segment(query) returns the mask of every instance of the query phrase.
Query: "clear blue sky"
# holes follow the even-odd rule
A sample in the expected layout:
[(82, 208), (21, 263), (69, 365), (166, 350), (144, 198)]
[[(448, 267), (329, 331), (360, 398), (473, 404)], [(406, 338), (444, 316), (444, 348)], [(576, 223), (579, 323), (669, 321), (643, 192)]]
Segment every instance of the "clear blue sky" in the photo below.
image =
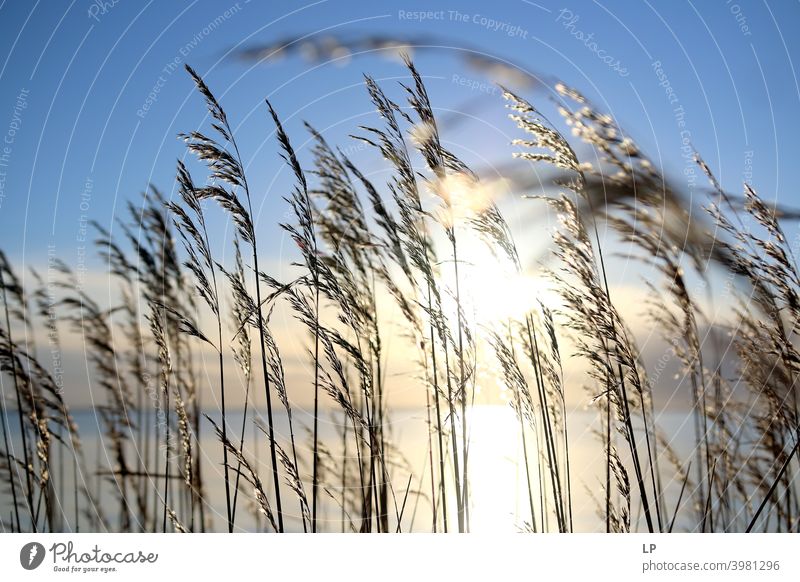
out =
[[(259, 236), (276, 237), (288, 183), (262, 100), (270, 98), (298, 146), (306, 140), (300, 121), (307, 120), (344, 147), (352, 144), (347, 137), (359, 123), (376, 123), (360, 79), (365, 72), (383, 80), (406, 76), (401, 64), (369, 53), (342, 65), (311, 63), (296, 54), (266, 66), (231, 59), (231, 51), (318, 32), (354, 38), (372, 35), (426, 38), (433, 47), (414, 56), (438, 108), (460, 110), (477, 99), (482, 107), (468, 110), (476, 119), (455, 127), (448, 136), (455, 150), (477, 166), (505, 161), (511, 150), (504, 145), (514, 134), (499, 97), (454, 82), (454, 77), (489, 81), (467, 67), (463, 57), (474, 51), (509, 60), (535, 74), (558, 77), (579, 88), (613, 116), (678, 180), (686, 163), (681, 157), (681, 136), (674, 108), (682, 105), (691, 142), (718, 172), (726, 186), (738, 190), (746, 171), (765, 198), (798, 204), (798, 82), (794, 64), (800, 54), (796, 28), (800, 18), (799, 2), (712, 1), (611, 2), (506, 0), (490, 2), (374, 2), (325, 0), (317, 2), (136, 2), (125, 0), (54, 2), (0, 1), (0, 213), (0, 246), (15, 260), (35, 264), (42, 260), (50, 243), (67, 262), (75, 262), (82, 216), (110, 226), (112, 215), (150, 183), (171, 191), (176, 159), (185, 154), (174, 134), (198, 128), (206, 113), (181, 65), (187, 61), (203, 75), (224, 105), (235, 127), (260, 201)], [(548, 98), (546, 89), (526, 93), (534, 102)], [(369, 171), (375, 156), (358, 151)], [(409, 12), (435, 11), (423, 22)], [(670, 104), (663, 77), (677, 96)], [(652, 63), (661, 61), (661, 78)]]

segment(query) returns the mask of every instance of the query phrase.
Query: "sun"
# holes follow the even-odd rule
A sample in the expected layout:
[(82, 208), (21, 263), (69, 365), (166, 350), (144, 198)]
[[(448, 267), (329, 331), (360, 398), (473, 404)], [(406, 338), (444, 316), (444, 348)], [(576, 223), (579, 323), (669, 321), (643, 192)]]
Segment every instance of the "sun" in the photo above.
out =
[[(493, 325), (513, 319), (522, 319), (528, 313), (541, 310), (540, 302), (551, 310), (561, 302), (552, 282), (540, 273), (516, 271), (507, 259), (493, 253), (485, 242), (476, 237), (464, 237), (459, 240), (459, 278), (458, 285), (463, 311), (480, 326)], [(452, 268), (443, 268), (442, 279), (447, 288), (452, 290), (456, 288), (456, 283)], [(450, 308), (455, 317), (455, 302), (450, 305), (444, 305), (445, 309)]]

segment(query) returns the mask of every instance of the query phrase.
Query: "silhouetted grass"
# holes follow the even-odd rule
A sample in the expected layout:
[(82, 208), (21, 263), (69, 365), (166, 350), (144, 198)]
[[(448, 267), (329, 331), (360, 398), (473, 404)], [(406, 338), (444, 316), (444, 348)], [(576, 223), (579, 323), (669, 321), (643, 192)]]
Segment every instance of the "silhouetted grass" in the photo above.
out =
[[(436, 532), (471, 531), (472, 485), (481, 477), (469, 460), (476, 425), (469, 420), (484, 369), (509, 389), (523, 456), (527, 506), (519, 528), (535, 532), (575, 530), (568, 392), (585, 386), (596, 409), (605, 478), (597, 495), (598, 527), (610, 531), (799, 531), (800, 497), (795, 480), (799, 431), (796, 377), (800, 363), (796, 342), (800, 283), (795, 258), (777, 217), (787, 212), (764, 203), (748, 183), (741, 198), (723, 191), (702, 159), (696, 161), (712, 182), (706, 217), (689, 210), (683, 196), (609, 116), (597, 110), (576, 90), (556, 83), (557, 105), (568, 128), (592, 153), (593, 164), (582, 163), (572, 142), (530, 102), (504, 89), (512, 121), (523, 135), (512, 144), (529, 171), (550, 169), (555, 177), (528, 201), (557, 216), (545, 267), (537, 265), (560, 298), (554, 306), (546, 296), (532, 296), (525, 311), (478, 324), (466, 304), (472, 291), (464, 240), (481, 239), (502, 269), (519, 278), (532, 271), (520, 252), (528, 234), (514, 233), (480, 176), (448, 149), (420, 73), (406, 58), (410, 82), (397, 88), (405, 103), (396, 102), (369, 76), (364, 83), (378, 115), (353, 136), (380, 154), (391, 173), (385, 184), (375, 184), (309, 124), (311, 159), (306, 168), (271, 104), (264, 106), (295, 185), (282, 197), (290, 212), (280, 226), (295, 246), (297, 278), (285, 282), (260, 269), (253, 194), (228, 116), (200, 75), (186, 67), (210, 114), (210, 133), (194, 130), (180, 136), (208, 171), (201, 187), (184, 163), (177, 164), (177, 200), (169, 202), (155, 189), (121, 223), (123, 243), (97, 224), (98, 248), (120, 290), (121, 304), (103, 307), (87, 294), (66, 264), (55, 262), (57, 298), (38, 277), (34, 309), (7, 259), (0, 255), (0, 276), (4, 309), (0, 337), (0, 370), (13, 388), (2, 402), (2, 474), (10, 504), (2, 526), (13, 531), (75, 531), (83, 517), (96, 530), (193, 532), (215, 528), (202, 460), (201, 426), (211, 427), (222, 449), (227, 531), (235, 531), (240, 492), (270, 530), (389, 532), (426, 529)], [(93, 384), (102, 389), (103, 446), (112, 466), (88, 467), (61, 385), (40, 361), (31, 331), (38, 320), (47, 320), (52, 345), (60, 346), (58, 322), (69, 322), (86, 346)], [(606, 258), (619, 244), (651, 274), (642, 285), (649, 324), (664, 338), (679, 369), (676, 379), (654, 378), (629, 326), (630, 309), (617, 304)], [(391, 424), (392, 394), (387, 381), (387, 335), (399, 335), (412, 359), (402, 381), (425, 397), (426, 450), (399, 450)], [(662, 386), (689, 390), (693, 419), (693, 460), (680, 460), (656, 419), (662, 411), (656, 397)], [(286, 310), (309, 342), (310, 378), (288, 376), (271, 320), (274, 309)], [(213, 249), (206, 222), (206, 201), (216, 202), (235, 225), (233, 266), (222, 265), (225, 248)], [(711, 285), (711, 268), (735, 278), (725, 321), (717, 319), (689, 280)], [(244, 445), (247, 426), (258, 428), (270, 457), (271, 484), (266, 487)], [(298, 445), (292, 400), (310, 389), (313, 396), (307, 456)], [(229, 427), (232, 367), (239, 371), (245, 404), (241, 428)], [(199, 396), (205, 381), (220, 395), (220, 422), (207, 417)], [(588, 366), (579, 386), (566, 385), (564, 367), (577, 359)], [(276, 433), (272, 396), (276, 394), (288, 418), (288, 439)], [(266, 424), (251, 404), (251, 385), (264, 388)], [(219, 369), (202, 374), (196, 363), (207, 343)], [(326, 441), (319, 426), (328, 407), (338, 425), (335, 437)], [(430, 507), (430, 526), (415, 523), (418, 504)], [(322, 518), (325, 499), (336, 505), (337, 524)], [(61, 502), (72, 487), (74, 514), (68, 516)], [(205, 334), (201, 309), (211, 314), (211, 333)], [(261, 376), (252, 373), (253, 353), (260, 354)], [(296, 499), (297, 516), (287, 512), (286, 496)], [(599, 234), (604, 226), (617, 236), (615, 244)]]

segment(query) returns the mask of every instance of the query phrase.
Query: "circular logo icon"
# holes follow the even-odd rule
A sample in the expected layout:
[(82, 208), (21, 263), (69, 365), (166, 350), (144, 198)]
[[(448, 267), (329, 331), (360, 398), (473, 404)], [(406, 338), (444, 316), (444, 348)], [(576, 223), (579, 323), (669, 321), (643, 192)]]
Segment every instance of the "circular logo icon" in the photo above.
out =
[(33, 570), (41, 565), (45, 557), (45, 549), (43, 545), (37, 542), (30, 542), (23, 546), (20, 552), (20, 563), (25, 570)]

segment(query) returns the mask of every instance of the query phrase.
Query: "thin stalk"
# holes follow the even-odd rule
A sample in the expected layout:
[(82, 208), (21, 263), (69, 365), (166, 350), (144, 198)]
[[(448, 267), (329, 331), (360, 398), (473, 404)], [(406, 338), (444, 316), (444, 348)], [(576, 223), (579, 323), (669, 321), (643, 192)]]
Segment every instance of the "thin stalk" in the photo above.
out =
[(658, 528), (659, 533), (663, 531), (662, 516), (661, 514), (659, 490), (656, 483), (657, 464), (654, 462), (653, 451), (653, 447), (651, 446), (650, 431), (648, 423), (647, 408), (643, 392), (640, 395), (640, 402), (642, 409), (642, 418), (644, 426), (649, 469), (650, 469), (651, 481), (655, 497), (655, 505)]
[(796, 454), (800, 445), (800, 439), (798, 439), (778, 472), (778, 473), (767, 493), (764, 497), (747, 527), (744, 533), (750, 533), (752, 530), (765, 507), (774, 493), (787, 470), (791, 461)]
[[(362, 475), (362, 496), (363, 500), (362, 515), (362, 525), (361, 532), (366, 533), (371, 532), (372, 524), (372, 477), (374, 476), (371, 452), (371, 442), (370, 445), (370, 456), (369, 465), (367, 465), (366, 452), (360, 453), (362, 467), (361, 471)], [(366, 420), (366, 429), (369, 436), (370, 431), (371, 421), (370, 410), (365, 393), (360, 400), (360, 411)], [(366, 441), (363, 434), (365, 427), (361, 426), (360, 431), (361, 438), (358, 442), (360, 451), (362, 446), (360, 443)], [(363, 477), (365, 472), (369, 481), (368, 483)]]
[(63, 433), (61, 435), (62, 442), (57, 451), (58, 481), (58, 489), (56, 497), (60, 512), (58, 527), (55, 529), (62, 532), (67, 519), (63, 505), (65, 498), (65, 483), (66, 479), (65, 474), (64, 449), (62, 448), (66, 446)]
[(167, 518), (167, 511), (169, 499), (170, 463), (170, 421), (169, 417), (170, 405), (168, 371), (165, 380), (164, 392), (165, 404), (165, 463), (164, 484), (163, 495), (164, 499), (163, 508), (162, 532), (166, 534)]
[[(261, 347), (262, 371), (264, 377), (267, 415), (270, 446), (270, 454), (273, 472), (273, 482), (276, 494), (276, 506), (278, 522), (278, 530), (281, 534), (284, 531), (280, 492), (280, 487), (277, 463), (277, 456), (274, 438), (274, 425), (272, 409), (272, 402), (270, 390), (270, 383), (267, 369), (266, 354), (264, 345), (265, 339), (265, 334), (262, 323), (259, 323), (259, 331)], [(256, 275), (256, 297), (258, 308), (258, 312), (259, 322), (261, 322), (261, 297), (260, 284)], [(259, 273), (256, 245), (254, 238), (253, 245), (253, 257), (255, 272)], [(248, 196), (248, 206), (249, 204), (249, 194)]]
[(642, 504), (649, 532), (654, 533), (653, 523), (639, 458), (638, 449), (634, 432), (631, 420), (630, 407), (627, 397), (627, 393), (623, 376), (622, 365), (618, 364), (618, 371), (620, 375), (623, 408), (626, 428), (629, 436), (631, 452), (633, 459), (635, 474), (640, 492)]
[(313, 465), (312, 488), (312, 533), (317, 533), (317, 527), (318, 479), (319, 457), (319, 437), (318, 433), (319, 425), (319, 285), (316, 274), (314, 276), (315, 298), (314, 360), (314, 411), (313, 434)]
[[(448, 533), (447, 508), (445, 467), (444, 448), (443, 441), (444, 437), (442, 428), (437, 366), (435, 337), (433, 321), (430, 321), (430, 328), (431, 352), (434, 400), (437, 428), (438, 449), (440, 470), (441, 502), (443, 521), (443, 527), (444, 533)], [(428, 311), (431, 312), (430, 283), (428, 283)]]
[[(621, 396), (623, 407), (624, 420), (629, 437), (629, 441), (633, 460), (635, 473), (640, 492), (642, 504), (649, 532), (654, 533), (652, 518), (641, 468), (636, 440), (630, 416), (630, 411), (625, 378), (622, 368), (622, 364), (618, 362), (618, 368)], [(603, 285), (607, 301), (611, 303), (610, 294), (603, 253), (600, 243), (596, 221), (592, 220), (595, 238), (597, 244)], [(613, 316), (611, 322), (612, 332), (616, 341), (618, 341), (618, 332)], [(594, 217), (594, 208), (590, 209)]]
[[(281, 534), (284, 530), (277, 457), (274, 435), (274, 424), (272, 408), (272, 400), (270, 390), (270, 382), (267, 367), (267, 359), (265, 343), (265, 332), (263, 327), (262, 306), (262, 298), (259, 277), (258, 255), (256, 237), (253, 235), (252, 246), (252, 256), (255, 273), (256, 302), (258, 313), (261, 359), (265, 390), (268, 427), (268, 436), (273, 477), (273, 482), (276, 498), (276, 509), (278, 524), (278, 530)], [(245, 192), (249, 215), (254, 217), (253, 212), (250, 192), (239, 149), (229, 125), (226, 120), (225, 125), (236, 155), (237, 162), (242, 169), (243, 187)]]
[(368, 418), (368, 425), (370, 449), (370, 480), (371, 498), (374, 505), (377, 533), (381, 533), (381, 527), (382, 523), (381, 516), (380, 498), (378, 492), (378, 482), (376, 474), (376, 459), (379, 455), (375, 422), (375, 403), (376, 399), (374, 395), (367, 407), (370, 412)]
[[(224, 366), (224, 359), (222, 331), (222, 318), (220, 309), (219, 294), (215, 268), (212, 262), (209, 266), (211, 273), (214, 295), (215, 311), (217, 323), (217, 344), (222, 423), (224, 477), (225, 481), (226, 505), (229, 534), (234, 531), (235, 502), (232, 506), (230, 484), (228, 453), (228, 448), (223, 444), (228, 442)], [(201, 210), (198, 216), (201, 224), (206, 247), (211, 249), (204, 217)], [(241, 442), (243, 446), (244, 434), (243, 430)], [(247, 398), (245, 404), (245, 419), (246, 415)], [(237, 489), (239, 475), (237, 469)], [(249, 381), (247, 391), (249, 392)]]
[[(150, 411), (143, 409), (143, 413), (144, 419), (142, 424), (144, 433), (143, 438), (142, 458), (143, 472), (142, 478), (144, 491), (143, 506), (142, 527), (144, 532), (149, 531), (149, 497), (150, 487), (146, 486), (151, 479), (151, 475), (148, 466), (150, 462), (151, 418)], [(148, 406), (152, 405), (151, 400), (148, 395)]]
[[(534, 532), (537, 531), (534, 505), (529, 462), (523, 409), (521, 396), (519, 386), (516, 387), (515, 394), (521, 438), (522, 443), (528, 493), (531, 516), (531, 524)], [(511, 333), (511, 326), (510, 321), (507, 323), (509, 338), (512, 358), (516, 361), (516, 357), (512, 334)]]
[[(710, 494), (706, 501), (707, 501), (705, 509), (704, 508), (703, 519), (701, 529), (702, 532), (705, 532), (706, 526), (707, 518), (710, 514), (712, 498)], [(713, 486), (713, 482), (715, 474), (716, 461), (714, 461), (711, 472), (711, 479), (709, 483), (709, 487)]]
[[(137, 389), (136, 416), (136, 426), (140, 427), (135, 439), (139, 454), (137, 454), (136, 467), (139, 474), (136, 483), (138, 508), (141, 514), (138, 520), (140, 533), (144, 533), (146, 529), (145, 521), (146, 507), (145, 497), (146, 493), (146, 479), (145, 481), (146, 469), (145, 462), (146, 456), (141, 453), (145, 451), (144, 444), (145, 435), (141, 427), (144, 427), (144, 416), (142, 391)], [(138, 353), (133, 357), (138, 359)], [(140, 375), (135, 380), (141, 379)]]
[(446, 338), (446, 334), (442, 334), (444, 338), (443, 343), (445, 358), (445, 365), (447, 384), (449, 412), (453, 457), (453, 465), (455, 482), (458, 522), (459, 533), (464, 533), (464, 514), (461, 481), (461, 476), (459, 466), (457, 434), (456, 430), (455, 421), (456, 412), (455, 407), (450, 370), (449, 355)]
[[(245, 389), (245, 398), (239, 448), (244, 452), (244, 442), (246, 431), (250, 389), (251, 383), (249, 377), (248, 377)], [(237, 503), (241, 473), (241, 462), (237, 463), (236, 478), (234, 485), (233, 501), (231, 508), (232, 513), (230, 518), (231, 524), (235, 521), (235, 515)]]
[(13, 353), (13, 348), (10, 319), (7, 294), (2, 268), (0, 268), (0, 288), (2, 288), (4, 305), (4, 311), (6, 327), (8, 334), (7, 340), (9, 344), (9, 351), (12, 352), (12, 373), (17, 403), (18, 418), (22, 440), (25, 465), (25, 470), (27, 489), (27, 502), (33, 530), (35, 534), (38, 527), (34, 518), (33, 507), (33, 487), (30, 469), (31, 465), (27, 439), (27, 433), (24, 421), (21, 393), (16, 366), (16, 358)]
[(553, 488), (554, 504), (560, 531), (566, 532), (566, 521), (564, 517), (563, 498), (561, 488), (561, 481), (556, 454), (548, 401), (541, 368), (537, 335), (530, 314), (526, 314), (526, 325), (529, 343), (531, 347), (531, 362), (533, 366), (539, 395), (543, 425), (542, 429), (544, 434), (548, 463), (550, 467), (551, 484)]
[[(0, 394), (0, 420), (2, 420), (2, 428), (3, 434), (5, 455), (7, 463), (9, 481), (11, 485), (13, 507), (16, 526), (16, 531), (21, 531), (18, 503), (17, 499), (16, 484), (12, 469), (12, 456), (9, 441), (9, 434), (7, 424), (7, 413), (5, 403), (5, 393)], [(2, 285), (2, 280), (0, 280), (0, 285)]]
[[(388, 490), (387, 483), (389, 479), (386, 470), (385, 460), (383, 455), (385, 450), (384, 420), (383, 379), (381, 362), (380, 341), (380, 337), (377, 331), (378, 325), (376, 311), (375, 316), (375, 329), (374, 356), (376, 368), (376, 407), (377, 405), (376, 425), (379, 457), (380, 463), (380, 476), (379, 485), (381, 512), (379, 514), (381, 522), (381, 528), (384, 533), (389, 532), (388, 523)], [(373, 277), (373, 298), (374, 296), (374, 279)]]
[(431, 491), (432, 521), (432, 532), (437, 534), (438, 510), (436, 495), (435, 475), (434, 464), (434, 458), (432, 434), (431, 402), (430, 394), (426, 389), (426, 409), (428, 432), (428, 450), (430, 477)]
[[(161, 433), (161, 424), (158, 416), (161, 403), (161, 395), (157, 392), (154, 399), (153, 414), (153, 424), (155, 429), (155, 433), (153, 443), (154, 475), (158, 475), (160, 464), (160, 457), (159, 453)], [(158, 502), (157, 485), (153, 496), (152, 525), (153, 532), (157, 532), (158, 508)], [(98, 491), (98, 497), (99, 495), (99, 488)], [(99, 452), (98, 457), (99, 460)]]
[[(218, 357), (220, 372), (220, 392), (221, 402), (222, 424), (223, 442), (227, 442), (227, 426), (226, 405), (224, 375), (224, 360), (222, 348), (222, 333), (221, 318), (218, 314), (217, 318), (218, 326)], [(234, 523), (234, 509), (231, 505), (230, 482), (228, 460), (228, 449), (223, 444), (223, 457), (227, 515), (228, 521), (228, 529), (229, 533), (233, 533)]]
[(565, 460), (566, 481), (567, 499), (567, 504), (569, 524), (569, 531), (570, 533), (574, 532), (573, 519), (572, 497), (571, 480), (569, 441), (567, 421), (567, 415), (566, 406), (564, 406), (564, 438)]
[(606, 466), (606, 483), (605, 494), (606, 510), (605, 514), (606, 528), (606, 533), (611, 533), (611, 474), (612, 470), (611, 466), (612, 462), (611, 451), (611, 409), (612, 405), (611, 400), (611, 391), (609, 387), (606, 392), (606, 417), (605, 422)]
[(346, 507), (347, 461), (347, 433), (348, 425), (345, 418), (342, 427), (342, 460), (341, 483), (341, 533), (345, 533), (346, 521)]
[[(195, 475), (195, 480), (196, 486), (194, 494), (196, 498), (200, 523), (200, 531), (204, 533), (206, 530), (205, 505), (205, 501), (203, 497), (203, 486), (200, 448), (198, 445), (193, 468)], [(201, 396), (199, 391), (195, 398), (193, 406), (194, 410), (193, 420), (195, 433), (197, 442), (201, 443), (201, 432), (200, 413), (202, 409)]]
[(462, 479), (463, 486), (461, 506), (460, 510), (463, 514), (462, 519), (465, 531), (469, 531), (468, 455), (467, 418), (466, 411), (467, 393), (463, 345), (463, 330), (464, 322), (462, 317), (460, 287), (459, 267), (455, 230), (454, 226), (451, 238), (454, 266), (457, 314), (459, 362), (459, 389), (461, 398), (462, 446), (463, 463), (462, 470), (463, 474)]
[[(295, 436), (293, 427), (293, 423), (291, 411), (287, 409), (289, 430), (290, 436), (290, 444), (295, 468), (299, 471), (299, 467), (295, 442)], [(303, 500), (299, 499), (298, 501), (300, 505), (300, 512), (304, 533), (307, 533), (307, 525), (305, 515), (303, 511)]]
[(688, 482), (689, 477), (689, 473), (691, 466), (691, 459), (687, 468), (686, 473), (676, 505), (674, 513), (669, 525), (668, 533), (672, 533), (678, 512), (680, 507), (684, 492)]

